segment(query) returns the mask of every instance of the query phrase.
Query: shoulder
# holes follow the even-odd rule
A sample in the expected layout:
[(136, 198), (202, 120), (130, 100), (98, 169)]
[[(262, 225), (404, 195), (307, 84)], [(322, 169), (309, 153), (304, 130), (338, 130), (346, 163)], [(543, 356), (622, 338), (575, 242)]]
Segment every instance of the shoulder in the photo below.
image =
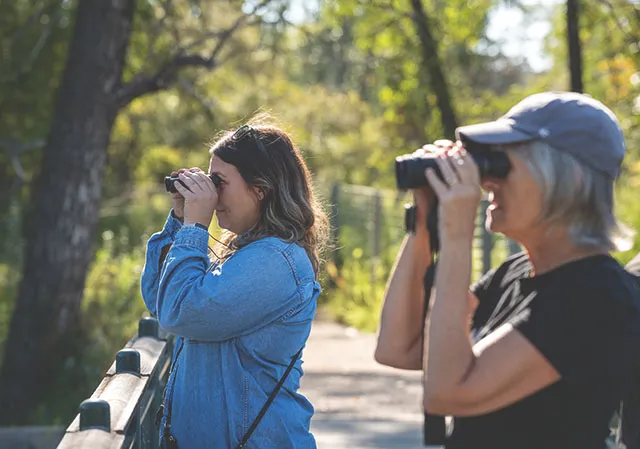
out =
[(579, 260), (555, 270), (547, 276), (543, 275), (539, 287), (539, 293), (549, 308), (557, 309), (561, 308), (566, 309), (567, 313), (577, 314), (585, 320), (590, 318), (601, 326), (609, 322), (613, 328), (624, 322), (634, 322), (640, 325), (640, 288), (634, 277), (630, 274), (612, 257), (608, 255), (598, 255)]
[(254, 257), (260, 258), (265, 263), (271, 265), (280, 265), (290, 270), (298, 283), (303, 283), (315, 280), (315, 273), (311, 262), (306, 252), (303, 247), (296, 243), (292, 243), (276, 237), (265, 237), (252, 242), (240, 249), (238, 253), (250, 254)]
[(551, 275), (546, 283), (555, 287), (559, 287), (563, 285), (584, 293), (590, 293), (594, 296), (615, 299), (634, 299), (638, 293), (638, 287), (633, 276), (624, 269), (613, 257), (605, 254), (588, 257), (568, 264), (555, 270)]

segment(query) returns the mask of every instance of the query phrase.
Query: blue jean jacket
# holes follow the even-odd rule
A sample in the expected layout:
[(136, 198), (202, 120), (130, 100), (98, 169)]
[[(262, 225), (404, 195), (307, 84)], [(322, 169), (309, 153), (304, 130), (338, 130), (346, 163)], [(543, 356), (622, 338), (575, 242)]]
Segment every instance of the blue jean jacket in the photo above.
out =
[[(165, 413), (161, 423), (166, 423), (167, 413), (171, 409), (171, 434), (177, 439), (180, 449), (235, 448), (263, 406), (293, 357), (305, 344), (309, 335), (320, 289), (310, 261), (302, 247), (276, 238), (264, 238), (242, 248), (222, 264), (211, 266), (207, 253), (209, 233), (194, 226), (181, 227), (181, 223), (170, 215), (162, 231), (153, 235), (148, 242), (145, 266), (140, 280), (144, 300), (151, 314), (157, 317), (161, 327), (177, 336), (175, 366), (167, 384)], [(314, 407), (298, 391), (303, 373), (299, 359), (264, 417), (250, 439), (247, 448), (317, 448), (309, 429)], [(161, 250), (172, 243), (162, 266), (160, 262)]]

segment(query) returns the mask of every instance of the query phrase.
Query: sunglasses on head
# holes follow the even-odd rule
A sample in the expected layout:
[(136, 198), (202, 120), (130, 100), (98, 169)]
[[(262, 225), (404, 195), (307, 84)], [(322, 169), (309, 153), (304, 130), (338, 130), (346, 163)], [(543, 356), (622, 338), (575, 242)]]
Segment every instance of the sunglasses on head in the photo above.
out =
[(243, 125), (237, 129), (232, 136), (231, 139), (235, 141), (240, 141), (247, 137), (247, 136), (251, 137), (261, 151), (266, 154), (267, 151), (264, 145), (260, 139), (256, 130), (252, 126), (248, 125)]

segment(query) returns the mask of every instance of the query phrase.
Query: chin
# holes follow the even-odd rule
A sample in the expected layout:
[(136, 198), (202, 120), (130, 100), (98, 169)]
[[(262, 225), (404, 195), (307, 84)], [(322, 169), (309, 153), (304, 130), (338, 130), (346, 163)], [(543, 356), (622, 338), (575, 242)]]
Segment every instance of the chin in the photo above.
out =
[(501, 210), (497, 209), (498, 210), (488, 211), (485, 221), (485, 228), (489, 231), (493, 233), (504, 233), (505, 229), (505, 217)]
[(225, 230), (228, 230), (228, 227), (224, 220), (222, 219), (216, 214), (217, 224), (218, 222), (218, 227)]

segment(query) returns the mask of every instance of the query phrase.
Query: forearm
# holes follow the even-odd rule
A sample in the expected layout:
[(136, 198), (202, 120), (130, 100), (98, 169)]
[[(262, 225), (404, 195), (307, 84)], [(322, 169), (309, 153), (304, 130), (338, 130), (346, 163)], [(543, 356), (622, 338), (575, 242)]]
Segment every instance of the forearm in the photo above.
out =
[(474, 356), (468, 331), (469, 309), (469, 287), (471, 272), (471, 242), (462, 242), (444, 243), (439, 254), (435, 283), (435, 296), (426, 325), (425, 333), (428, 337), (425, 344), (424, 363), (426, 396), (437, 397), (448, 392), (462, 383), (473, 364)]
[[(380, 363), (397, 367), (419, 369), (420, 365), (424, 309), (425, 305), (423, 278), (431, 262), (431, 258), (428, 234), (424, 232), (416, 235), (410, 235), (404, 240), (386, 289), (380, 322), (378, 340), (375, 356)], [(413, 358), (416, 363), (411, 363)]]
[(142, 272), (140, 281), (142, 296), (145, 303), (150, 312), (153, 316), (157, 316), (157, 296), (160, 273), (163, 263), (175, 237), (175, 235), (183, 224), (171, 212), (161, 232), (154, 234), (147, 243), (145, 258), (145, 264)]

